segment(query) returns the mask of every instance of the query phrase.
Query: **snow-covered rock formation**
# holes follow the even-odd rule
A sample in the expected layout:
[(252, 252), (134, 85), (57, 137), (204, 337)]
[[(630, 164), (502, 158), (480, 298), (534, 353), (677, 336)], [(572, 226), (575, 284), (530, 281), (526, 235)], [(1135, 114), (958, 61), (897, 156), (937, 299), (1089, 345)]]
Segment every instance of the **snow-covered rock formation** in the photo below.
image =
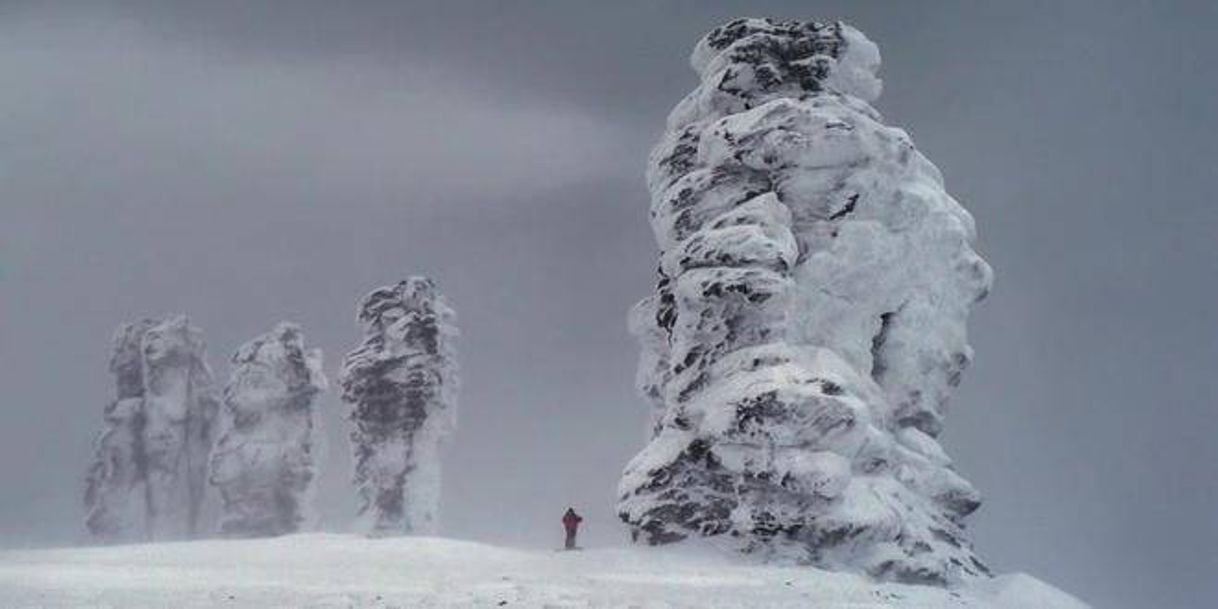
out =
[(210, 370), (205, 360), (206, 347), (201, 331), (185, 317), (175, 317), (150, 327), (142, 339), (144, 378), (144, 447), (148, 476), (148, 515), (150, 535), (152, 539), (170, 539), (192, 537), (198, 533), (200, 517), (206, 493), (208, 460), (214, 441), (215, 422), (219, 407)]
[(312, 518), (310, 503), (317, 449), (315, 430), (314, 398), (328, 386), (322, 368), (322, 355), (319, 349), (306, 350), (302, 330), (295, 324), (284, 322), (275, 326), (270, 333), (258, 337), (239, 348), (231, 359), (235, 367), (224, 393), (226, 428), (213, 453), (211, 481), (220, 490), (224, 512), (220, 527), (222, 533), (237, 536), (270, 536), (296, 532)]
[(106, 406), (104, 414), (105, 426), (95, 442), (95, 459), (87, 473), (85, 499), (87, 512), (85, 525), (92, 536), (103, 541), (127, 541), (145, 538), (146, 467), (142, 447), (144, 390), (141, 342), (144, 334), (154, 323), (149, 319), (121, 326), (115, 334), (109, 370), (115, 375), (117, 398)]
[(634, 308), (630, 322), (643, 347), (638, 387), (654, 406), (652, 441), (628, 465), (620, 486), (619, 514), (640, 540), (659, 545), (693, 536), (766, 558), (869, 573), (876, 578), (944, 585), (988, 573), (965, 537), (964, 518), (979, 506), (978, 492), (956, 473), (938, 441), (948, 397), (972, 356), (964, 331), (970, 306), (987, 294), (991, 270), (973, 250), (974, 228), (970, 215), (945, 192), (940, 172), (916, 150), (904, 130), (887, 126), (870, 104), (880, 93), (878, 48), (854, 28), (843, 24), (744, 19), (714, 29), (698, 44), (690, 60), (702, 83), (675, 108), (650, 161), (651, 221), (661, 252), (657, 291)]
[(351, 405), (350, 419), (354, 425), (350, 435), (355, 461), (354, 479), (361, 497), (361, 528), (370, 535), (378, 536), (408, 533), (435, 533), (440, 492), (439, 443), (455, 426), (458, 381), (453, 340), (457, 334), (455, 315), (431, 279), (415, 276), (395, 285), (378, 288), (362, 300), (357, 317), (364, 330), (364, 342), (345, 358), (340, 375), (343, 399)]
[(211, 373), (205, 361), (205, 345), (201, 332), (183, 316), (161, 321), (146, 320), (122, 326), (116, 334), (111, 370), (116, 376), (118, 398), (106, 408), (106, 428), (97, 440), (95, 461), (89, 471), (85, 498), (88, 511), (86, 526), (95, 537), (106, 541), (180, 539), (196, 535), (205, 496), (207, 460), (211, 450), (218, 404), (214, 394)]

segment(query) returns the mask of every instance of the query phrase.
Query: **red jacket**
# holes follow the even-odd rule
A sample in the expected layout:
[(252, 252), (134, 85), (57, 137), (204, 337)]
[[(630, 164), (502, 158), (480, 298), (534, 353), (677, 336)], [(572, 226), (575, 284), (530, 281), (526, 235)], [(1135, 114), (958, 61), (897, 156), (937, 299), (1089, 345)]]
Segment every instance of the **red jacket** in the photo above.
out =
[(579, 516), (572, 511), (568, 511), (562, 518), (562, 523), (567, 531), (572, 531), (576, 530), (580, 522), (582, 522), (582, 517)]

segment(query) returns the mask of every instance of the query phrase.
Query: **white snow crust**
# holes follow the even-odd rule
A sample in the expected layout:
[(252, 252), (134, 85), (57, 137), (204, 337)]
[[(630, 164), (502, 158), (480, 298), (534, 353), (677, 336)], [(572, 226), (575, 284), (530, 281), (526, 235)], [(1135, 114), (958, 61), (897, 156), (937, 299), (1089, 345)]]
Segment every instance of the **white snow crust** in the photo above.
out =
[(307, 534), (250, 540), (220, 540), (92, 548), (0, 552), (0, 606), (10, 609), (401, 609), (475, 608), (572, 609), (757, 609), (1085, 609), (1087, 605), (1027, 575), (1015, 574), (954, 589), (875, 582), (862, 576), (810, 568), (751, 566), (691, 547), (591, 549), (577, 552), (510, 549), (472, 542), (423, 537), (371, 539), (345, 535)]

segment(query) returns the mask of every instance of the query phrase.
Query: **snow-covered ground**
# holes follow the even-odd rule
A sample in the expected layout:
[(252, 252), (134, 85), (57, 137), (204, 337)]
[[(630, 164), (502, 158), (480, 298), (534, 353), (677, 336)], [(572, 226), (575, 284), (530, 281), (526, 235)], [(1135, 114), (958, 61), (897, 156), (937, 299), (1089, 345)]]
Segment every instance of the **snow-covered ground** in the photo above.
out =
[(322, 609), (477, 607), (678, 609), (682, 608), (765, 608), (792, 607), (826, 609), (908, 608), (1081, 609), (1087, 605), (1027, 575), (1007, 575), (975, 587), (951, 590), (870, 582), (862, 577), (807, 568), (770, 567), (741, 564), (737, 558), (685, 548), (611, 548), (569, 552), (512, 549), (471, 542), (437, 538), (368, 539), (335, 534), (307, 534), (260, 540), (221, 540), (124, 546), (0, 552), (0, 607), (7, 609), (57, 608), (122, 609), (267, 608)]

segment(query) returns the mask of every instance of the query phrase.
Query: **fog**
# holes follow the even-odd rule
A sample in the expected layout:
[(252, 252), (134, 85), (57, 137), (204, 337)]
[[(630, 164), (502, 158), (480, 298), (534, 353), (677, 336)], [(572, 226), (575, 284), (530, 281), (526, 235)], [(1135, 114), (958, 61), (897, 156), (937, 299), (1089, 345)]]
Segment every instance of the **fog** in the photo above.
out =
[[(310, 344), (322, 347), (332, 379), (343, 354), (359, 343), (354, 306), (368, 290), (415, 273), (434, 276), (460, 317), (463, 386), (459, 426), (445, 454), (443, 527), (446, 535), (523, 546), (554, 547), (568, 504), (585, 513), (585, 545), (624, 544), (627, 535), (612, 513), (618, 474), (643, 440), (648, 408), (632, 387), (637, 350), (625, 328), (625, 311), (650, 290), (656, 263), (641, 172), (668, 110), (696, 83), (686, 57), (701, 33), (741, 15), (850, 20), (881, 46), (885, 92), (876, 105), (890, 123), (907, 129), (978, 223), (980, 251), (996, 270), (996, 291), (974, 313), (971, 329), (976, 358), (953, 402), (944, 439), (959, 468), (988, 498), (971, 523), (978, 549), (999, 570), (1028, 571), (1100, 607), (1211, 607), (1217, 604), (1218, 422), (1218, 315), (1218, 213), (1211, 180), (1218, 153), (1216, 6), (1209, 3), (998, 2), (381, 2), (7, 3), (0, 7), (0, 465), (0, 546), (67, 545), (83, 541), (83, 476), (113, 383), (106, 369), (111, 332), (124, 321), (182, 311), (206, 332), (212, 368), (223, 383), (233, 349), (284, 318), (302, 324)], [(345, 531), (355, 512), (343, 406), (331, 391), (319, 399), (329, 446), (318, 495), (323, 529)]]

